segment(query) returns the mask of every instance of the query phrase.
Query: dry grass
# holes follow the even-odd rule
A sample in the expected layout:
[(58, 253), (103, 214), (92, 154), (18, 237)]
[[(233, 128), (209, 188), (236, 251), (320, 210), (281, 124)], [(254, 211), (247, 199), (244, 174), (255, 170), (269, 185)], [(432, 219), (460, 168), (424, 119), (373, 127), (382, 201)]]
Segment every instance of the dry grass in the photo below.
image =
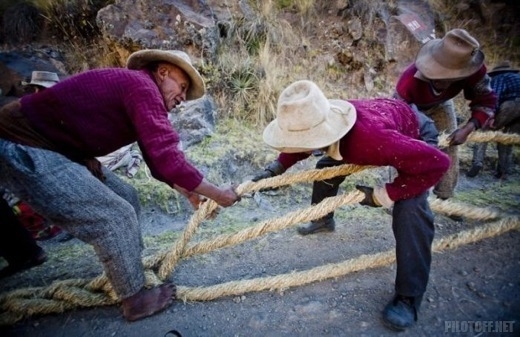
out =
[(101, 66), (109, 66), (118, 65), (111, 47), (102, 39), (100, 31), (96, 23), (96, 17), (98, 10), (114, 2), (114, 0), (30, 0), (35, 6), (39, 8), (46, 23), (46, 32), (47, 39), (59, 44), (66, 52), (68, 69), (70, 73), (74, 73)]
[[(396, 13), (397, 0), (380, 1), (360, 0), (345, 1), (347, 8), (339, 8), (339, 2), (330, 2), (310, 0), (251, 0), (242, 2), (249, 8), (247, 18), (233, 17), (229, 23), (227, 35), (221, 39), (217, 58), (214, 65), (205, 59), (201, 69), (210, 91), (220, 108), (221, 117), (245, 120), (261, 126), (273, 118), (277, 98), (282, 89), (294, 80), (309, 79), (318, 83), (329, 96), (354, 98), (379, 96), (391, 93), (395, 80), (388, 74), (384, 58), (384, 47), (376, 35), (378, 31), (384, 30), (384, 18)], [(48, 32), (65, 52), (70, 74), (97, 67), (121, 66), (121, 50), (102, 39), (95, 23), (95, 15), (98, 9), (115, 0), (27, 0), (39, 8), (44, 14)], [(515, 63), (520, 61), (518, 34), (511, 34), (515, 24), (505, 15), (499, 26), (492, 19), (499, 8), (484, 1), (482, 16), (488, 21), (483, 25), (474, 10), (466, 8), (472, 3), (452, 0), (427, 0), (437, 17), (438, 36), (455, 27), (467, 28), (481, 42), (489, 67), (503, 59), (509, 59)], [(339, 37), (349, 33), (344, 30), (349, 20), (358, 19), (362, 22), (362, 38), (352, 46), (339, 39), (324, 40), (330, 37), (322, 32), (325, 28), (320, 22), (338, 18)], [(0, 14), (10, 4), (18, 2), (14, 0), (2, 0), (0, 6)], [(338, 62), (339, 57), (347, 61)]]

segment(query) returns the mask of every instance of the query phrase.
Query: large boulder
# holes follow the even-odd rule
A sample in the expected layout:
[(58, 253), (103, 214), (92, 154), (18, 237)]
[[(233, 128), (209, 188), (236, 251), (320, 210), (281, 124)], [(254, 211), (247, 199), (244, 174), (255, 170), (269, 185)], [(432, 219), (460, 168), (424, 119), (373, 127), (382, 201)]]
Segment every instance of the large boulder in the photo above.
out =
[(100, 28), (104, 38), (110, 44), (116, 46), (122, 60), (126, 60), (127, 55), (123, 54), (125, 50), (131, 52), (141, 48), (173, 49), (183, 50), (192, 56), (201, 55), (211, 58), (215, 56), (218, 43), (219, 34), (216, 19), (211, 9), (205, 1), (187, 0), (158, 0), (154, 1), (142, 0), (116, 0), (115, 3), (100, 10), (97, 16), (97, 23)]
[(179, 134), (183, 149), (185, 149), (201, 142), (208, 136), (212, 135), (215, 129), (215, 119), (217, 108), (215, 103), (211, 96), (205, 95), (200, 99), (186, 102), (177, 109), (173, 111), (169, 115), (169, 119), (176, 130)]
[(384, 21), (387, 26), (387, 32), (385, 44), (385, 57), (387, 61), (392, 61), (392, 66), (389, 72), (396, 77), (411, 63), (415, 60), (415, 56), (422, 45), (435, 37), (435, 16), (427, 1), (421, 0), (399, 0), (397, 3), (397, 14), (386, 17)]

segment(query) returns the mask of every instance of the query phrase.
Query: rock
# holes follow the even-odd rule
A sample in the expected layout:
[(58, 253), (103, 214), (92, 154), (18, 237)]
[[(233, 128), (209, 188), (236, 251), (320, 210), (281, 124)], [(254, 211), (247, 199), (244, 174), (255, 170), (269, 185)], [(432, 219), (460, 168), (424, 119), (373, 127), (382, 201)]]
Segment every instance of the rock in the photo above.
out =
[(169, 118), (180, 137), (182, 144), (184, 150), (189, 147), (202, 141), (205, 137), (209, 136), (214, 132), (215, 126), (215, 121), (216, 107), (215, 103), (211, 97), (206, 95), (200, 99), (186, 102), (178, 109), (180, 110), (169, 114)]
[[(113, 4), (99, 10), (96, 20), (104, 38), (109, 45), (117, 45), (130, 51), (143, 48), (172, 49), (182, 50), (191, 55), (203, 55), (210, 59), (215, 56), (218, 43), (218, 28), (216, 20), (212, 13), (212, 9), (204, 1), (186, 0), (160, 0), (152, 2), (145, 0), (118, 0)], [(122, 59), (126, 59), (127, 55), (120, 55)]]

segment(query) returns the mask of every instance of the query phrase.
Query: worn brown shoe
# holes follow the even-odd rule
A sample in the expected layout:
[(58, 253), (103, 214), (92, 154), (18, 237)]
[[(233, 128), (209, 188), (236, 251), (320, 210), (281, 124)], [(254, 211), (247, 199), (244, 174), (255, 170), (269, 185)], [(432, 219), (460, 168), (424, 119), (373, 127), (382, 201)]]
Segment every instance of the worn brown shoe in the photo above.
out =
[(335, 222), (333, 218), (329, 219), (320, 219), (312, 221), (311, 222), (311, 223), (306, 226), (302, 226), (297, 229), (298, 233), (301, 235), (306, 235), (313, 234), (321, 232), (331, 232), (335, 230)]

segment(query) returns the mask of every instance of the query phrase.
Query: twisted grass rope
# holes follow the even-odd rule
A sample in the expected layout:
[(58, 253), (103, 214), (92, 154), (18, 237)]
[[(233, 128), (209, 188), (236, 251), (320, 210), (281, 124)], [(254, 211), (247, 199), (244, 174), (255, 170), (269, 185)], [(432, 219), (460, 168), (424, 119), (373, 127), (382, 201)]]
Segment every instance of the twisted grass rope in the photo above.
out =
[[(239, 295), (250, 292), (255, 292), (267, 290), (283, 290), (292, 287), (299, 286), (327, 279), (336, 278), (357, 271), (385, 266), (395, 262), (395, 250), (368, 255), (363, 255), (356, 258), (333, 264), (329, 264), (302, 271), (294, 272), (287, 274), (259, 278), (248, 280), (233, 281), (206, 287), (187, 287), (181, 286), (177, 287), (177, 296), (184, 301), (206, 301), (216, 299), (225, 296)], [(520, 222), (518, 218), (507, 218), (500, 221), (457, 233), (434, 241), (432, 251), (438, 252), (448, 249), (452, 249), (498, 235), (513, 230), (520, 230)]]
[[(161, 252), (152, 257), (144, 259), (145, 273), (148, 286), (159, 284), (172, 273), (176, 265), (181, 258), (208, 252), (220, 248), (237, 244), (277, 230), (283, 229), (298, 223), (318, 218), (343, 205), (357, 203), (363, 199), (363, 193), (356, 191), (351, 193), (325, 199), (320, 204), (290, 213), (283, 217), (264, 221), (256, 226), (241, 231), (231, 235), (224, 235), (189, 246), (189, 242), (202, 222), (216, 209), (217, 204), (212, 201), (205, 202), (199, 210), (194, 213), (180, 239), (176, 241), (172, 249)], [(105, 273), (91, 280), (77, 279), (52, 282), (51, 286), (15, 290), (0, 296), (0, 325), (8, 325), (35, 314), (61, 313), (75, 308), (113, 305), (119, 301)], [(251, 280), (235, 281), (202, 288), (177, 287), (177, 297), (186, 300), (208, 300), (224, 296), (242, 294), (246, 292), (286, 288), (344, 275), (353, 271), (383, 266), (395, 261), (394, 251), (388, 251), (371, 255), (366, 255), (337, 264), (324, 265), (310, 270)], [(290, 173), (257, 182), (246, 182), (237, 187), (237, 191), (239, 195), (271, 187), (275, 187), (307, 181), (322, 180), (341, 175), (349, 175), (371, 167), (351, 165), (344, 165), (335, 167), (296, 173)], [(457, 247), (466, 242), (473, 242), (502, 233), (508, 230), (519, 229), (519, 221), (514, 217), (506, 220), (445, 238), (434, 245), (434, 251)], [(501, 216), (498, 212), (488, 209), (476, 209), (466, 206), (436, 199), (431, 202), (432, 209), (449, 214), (463, 214), (478, 219), (491, 219)], [(159, 276), (150, 270), (159, 266)]]
[[(500, 132), (501, 131), (475, 131), (470, 134), (466, 142), (476, 142), (480, 143), (495, 142), (501, 143), (507, 145), (520, 145), (520, 135), (516, 134)], [(449, 146), (449, 140), (448, 142), (449, 134), (441, 134), (439, 138), (439, 146), (443, 148)]]

